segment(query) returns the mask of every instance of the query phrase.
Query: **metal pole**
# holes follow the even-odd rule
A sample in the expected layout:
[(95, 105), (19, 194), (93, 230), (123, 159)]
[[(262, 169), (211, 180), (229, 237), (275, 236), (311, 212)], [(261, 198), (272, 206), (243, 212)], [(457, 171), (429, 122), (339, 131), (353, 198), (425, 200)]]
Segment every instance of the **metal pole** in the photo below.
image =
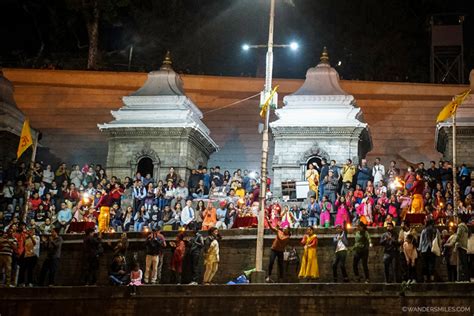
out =
[[(458, 211), (457, 203), (457, 199), (456, 195), (457, 189), (457, 178), (456, 165), (457, 161), (456, 146), (456, 111), (455, 111), (452, 117), (452, 128), (453, 128), (452, 132), (453, 134), (452, 139), (453, 145), (452, 143), (453, 159), (452, 171), (453, 175), (453, 209), (455, 216), (455, 218), (459, 218), (457, 216), (457, 209)], [(460, 279), (460, 274), (459, 257), (459, 253), (457, 250), (456, 259), (456, 267), (457, 273), (456, 277), (458, 282)], [(456, 250), (455, 248), (453, 251)]]
[[(259, 196), (260, 204), (260, 210), (258, 219), (258, 223), (256, 257), (256, 271), (262, 274), (263, 270), (264, 233), (265, 207), (267, 184), (267, 165), (269, 145), (269, 119), (271, 106), (268, 106), (266, 111), (262, 142), (261, 178), (260, 198)], [(269, 28), (268, 47), (266, 58), (266, 74), (264, 91), (266, 96), (271, 92), (273, 63), (273, 38), (274, 20), (275, 0), (271, 0)]]
[(131, 68), (131, 64), (133, 55), (133, 45), (131, 45), (129, 52), (128, 68), (128, 70), (129, 72)]
[(453, 176), (453, 210), (455, 215), (457, 215), (457, 211), (458, 207), (457, 202), (457, 198), (456, 193), (458, 188), (457, 179), (456, 164), (457, 166), (456, 139), (456, 112), (455, 112), (452, 117), (452, 122), (453, 122), (452, 126), (453, 130), (452, 131), (453, 135), (452, 140), (453, 162), (452, 170)]

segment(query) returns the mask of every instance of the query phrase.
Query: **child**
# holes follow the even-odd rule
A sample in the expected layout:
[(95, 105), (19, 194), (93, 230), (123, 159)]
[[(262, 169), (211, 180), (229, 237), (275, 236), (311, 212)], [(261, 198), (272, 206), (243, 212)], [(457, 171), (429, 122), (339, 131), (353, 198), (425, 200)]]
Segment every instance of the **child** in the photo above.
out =
[(360, 185), (357, 184), (356, 186), (356, 190), (354, 191), (353, 196), (355, 197), (356, 201), (356, 202), (360, 204), (364, 196), (364, 193)]
[(142, 285), (141, 281), (143, 276), (143, 274), (142, 270), (141, 270), (138, 262), (135, 262), (132, 266), (132, 270), (130, 274), (130, 280), (131, 280), (129, 284), (132, 288), (131, 295), (135, 295), (136, 293), (136, 286), (138, 286)]
[(416, 268), (417, 250), (415, 246), (414, 245), (414, 238), (412, 234), (408, 234), (405, 238), (405, 240), (403, 244), (403, 250), (407, 264), (408, 273), (407, 276), (407, 283), (416, 283)]
[(321, 211), (320, 218), (320, 225), (326, 227), (326, 228), (330, 226), (330, 213), (332, 209), (332, 206), (328, 199), (327, 195), (323, 196), (320, 207)]

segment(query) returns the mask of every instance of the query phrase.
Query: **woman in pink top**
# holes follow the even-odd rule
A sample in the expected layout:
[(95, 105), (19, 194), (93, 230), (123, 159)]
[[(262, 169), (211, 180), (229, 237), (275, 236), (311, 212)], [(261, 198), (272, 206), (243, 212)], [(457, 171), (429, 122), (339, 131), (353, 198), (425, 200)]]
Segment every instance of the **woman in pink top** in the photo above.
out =
[(350, 223), (349, 213), (348, 212), (349, 208), (344, 196), (339, 196), (338, 200), (335, 202), (335, 206), (337, 209), (336, 217), (334, 226), (338, 226), (339, 225), (344, 228), (347, 223)]

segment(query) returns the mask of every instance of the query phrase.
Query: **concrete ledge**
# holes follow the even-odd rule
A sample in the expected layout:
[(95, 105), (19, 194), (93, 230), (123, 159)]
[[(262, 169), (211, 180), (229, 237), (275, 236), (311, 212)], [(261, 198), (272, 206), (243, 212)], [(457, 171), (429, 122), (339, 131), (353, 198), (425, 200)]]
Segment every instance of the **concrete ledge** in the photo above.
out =
[[(403, 313), (401, 308), (407, 306), (429, 306), (442, 307), (454, 306), (474, 308), (474, 283), (445, 283), (417, 284), (402, 292), (401, 284), (344, 284), (306, 283), (304, 284), (256, 284), (228, 286), (222, 285), (200, 286), (180, 286), (172, 285), (150, 286), (139, 286), (135, 296), (130, 295), (130, 287), (65, 287), (0, 289), (0, 315), (144, 315), (154, 311), (162, 315), (285, 315), (291, 314), (322, 315), (334, 314), (341, 315), (351, 314), (386, 315), (398, 315)], [(472, 315), (472, 312), (454, 314), (457, 315)]]

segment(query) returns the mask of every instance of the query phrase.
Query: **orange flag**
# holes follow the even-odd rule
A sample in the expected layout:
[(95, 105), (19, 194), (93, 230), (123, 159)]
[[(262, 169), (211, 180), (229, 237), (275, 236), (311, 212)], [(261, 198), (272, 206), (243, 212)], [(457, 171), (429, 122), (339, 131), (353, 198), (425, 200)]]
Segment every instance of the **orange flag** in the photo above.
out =
[(24, 122), (22, 129), (20, 140), (17, 152), (17, 159), (19, 159), (24, 152), (33, 144), (33, 140), (32, 138), (31, 131), (28, 118)]

